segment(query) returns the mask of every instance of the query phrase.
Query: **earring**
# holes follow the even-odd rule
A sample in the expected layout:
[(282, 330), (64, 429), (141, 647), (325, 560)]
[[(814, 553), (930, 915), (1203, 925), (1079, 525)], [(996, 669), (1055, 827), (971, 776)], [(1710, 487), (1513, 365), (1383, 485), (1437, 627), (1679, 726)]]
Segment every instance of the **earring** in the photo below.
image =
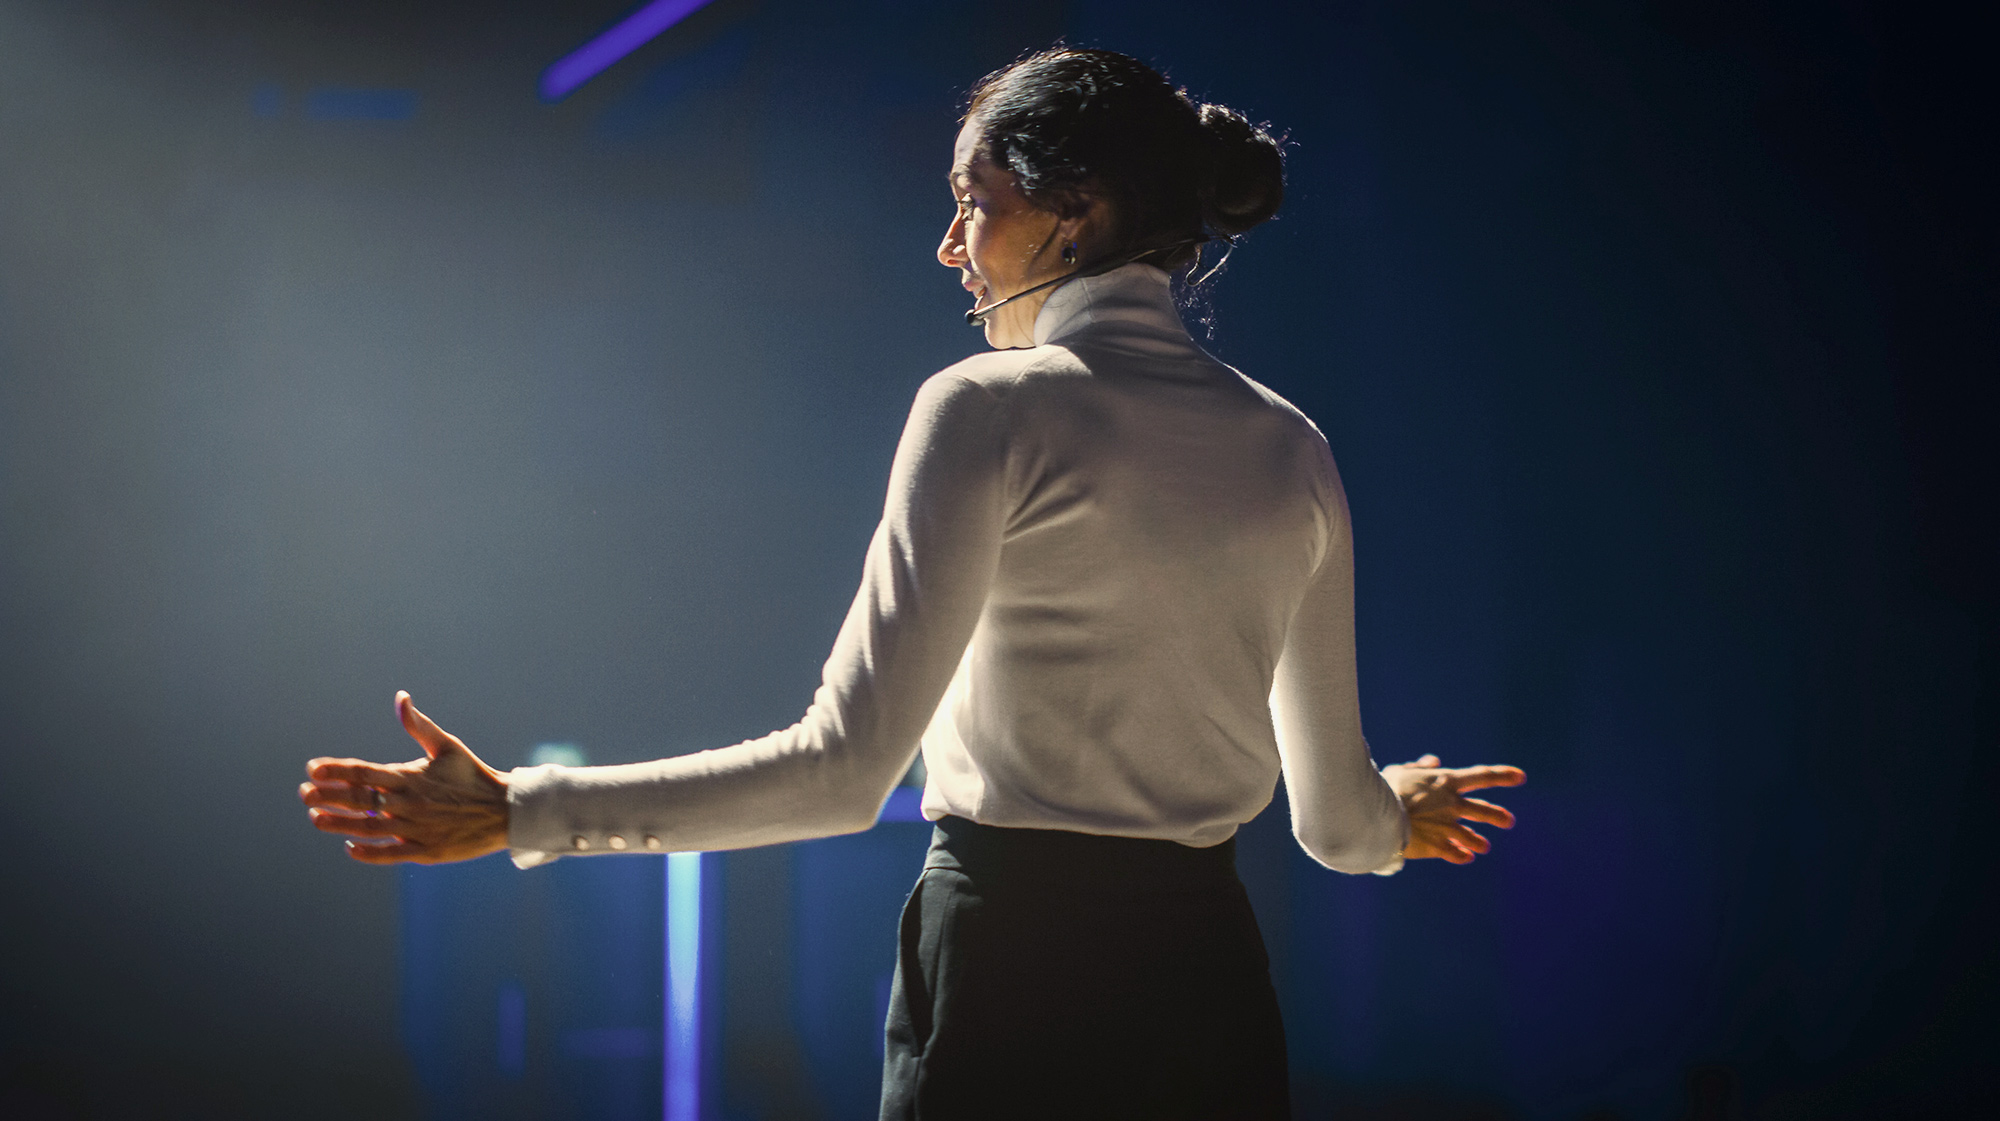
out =
[(1073, 266), (1076, 262), (1078, 255), (1078, 245), (1073, 239), (1061, 250), (1061, 258), (1064, 264)]

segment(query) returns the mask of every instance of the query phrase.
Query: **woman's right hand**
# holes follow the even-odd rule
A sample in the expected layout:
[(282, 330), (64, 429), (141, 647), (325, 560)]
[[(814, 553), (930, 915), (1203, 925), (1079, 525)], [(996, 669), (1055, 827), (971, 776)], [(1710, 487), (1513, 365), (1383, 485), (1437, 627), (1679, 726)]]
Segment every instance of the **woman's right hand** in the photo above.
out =
[(353, 859), (372, 864), (411, 862), (431, 864), (473, 859), (506, 848), (509, 813), (507, 797), (508, 778), (479, 760), (457, 737), (445, 732), (417, 709), (405, 691), (396, 695), (397, 715), (406, 732), (423, 748), (424, 756), (411, 762), (385, 765), (357, 759), (316, 758), (308, 763), (309, 781), (298, 788), (313, 825), (323, 831), (349, 835), (346, 851)]
[(1446, 769), (1436, 755), (1426, 754), (1414, 762), (1383, 767), (1381, 772), (1404, 804), (1410, 823), (1410, 838), (1401, 855), (1406, 859), (1439, 858), (1455, 864), (1468, 864), (1479, 854), (1490, 851), (1491, 844), (1483, 835), (1462, 822), (1471, 821), (1511, 829), (1516, 821), (1511, 811), (1482, 799), (1465, 797), (1462, 792), (1489, 787), (1521, 785), (1526, 775), (1520, 768), (1500, 764)]

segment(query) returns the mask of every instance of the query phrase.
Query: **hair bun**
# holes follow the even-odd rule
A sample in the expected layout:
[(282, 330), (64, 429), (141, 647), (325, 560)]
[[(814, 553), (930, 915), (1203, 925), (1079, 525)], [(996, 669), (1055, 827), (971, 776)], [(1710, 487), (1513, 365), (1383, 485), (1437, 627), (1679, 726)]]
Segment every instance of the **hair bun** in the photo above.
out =
[(1214, 176), (1202, 193), (1204, 218), (1210, 228), (1228, 237), (1239, 234), (1271, 218), (1282, 204), (1284, 191), (1283, 154), (1279, 141), (1242, 114), (1223, 105), (1209, 103), (1199, 106), (1199, 122), (1211, 139), (1214, 153)]
[(1191, 275), (1202, 259), (1202, 244), (1212, 238), (1233, 239), (1276, 214), (1284, 197), (1283, 146), (1268, 130), (1221, 104), (1201, 104), (1146, 63), (1116, 52), (1059, 46), (1028, 55), (985, 78), (973, 89), (966, 106), (965, 127), (976, 129), (977, 152), (1011, 173), (1030, 205), (1061, 218), (1075, 217), (1104, 202), (1102, 243), (1091, 246), (1094, 255), (1138, 254), (1171, 273), (1186, 269), (1184, 284), (1200, 288), (1222, 267), (1227, 251), (1197, 280)]

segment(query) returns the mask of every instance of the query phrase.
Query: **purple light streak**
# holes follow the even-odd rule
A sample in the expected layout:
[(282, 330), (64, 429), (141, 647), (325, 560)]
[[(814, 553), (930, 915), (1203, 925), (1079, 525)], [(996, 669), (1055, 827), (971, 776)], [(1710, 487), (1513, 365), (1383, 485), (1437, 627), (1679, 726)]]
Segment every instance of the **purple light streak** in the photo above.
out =
[(712, 0), (651, 0), (579, 48), (550, 65), (542, 74), (539, 84), (540, 96), (546, 101), (558, 101), (621, 59), (707, 4)]

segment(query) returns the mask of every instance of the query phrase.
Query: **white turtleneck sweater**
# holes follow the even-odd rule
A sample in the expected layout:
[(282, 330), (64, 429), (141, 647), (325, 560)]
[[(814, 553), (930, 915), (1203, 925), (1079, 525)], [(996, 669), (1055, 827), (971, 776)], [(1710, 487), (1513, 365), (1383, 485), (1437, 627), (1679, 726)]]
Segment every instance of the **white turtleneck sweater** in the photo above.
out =
[(883, 516), (866, 555), (862, 579), (808, 711), (796, 725), (737, 745), (636, 765), (518, 768), (510, 782), (510, 848), (521, 867), (580, 852), (723, 850), (865, 830), (920, 748), (927, 766), (924, 817), (1216, 845), (1262, 810), (1284, 774), (1297, 840), (1318, 861), (1345, 872), (1392, 871), (1408, 831), (1402, 806), (1370, 758), (1357, 713), (1350, 522), (1340, 481), (1323, 435), (1289, 403), (1202, 351), (1182, 328), (1164, 271), (1137, 264), (1058, 287), (1037, 315), (1032, 348), (978, 354), (932, 377), (920, 389), (894, 459)]

